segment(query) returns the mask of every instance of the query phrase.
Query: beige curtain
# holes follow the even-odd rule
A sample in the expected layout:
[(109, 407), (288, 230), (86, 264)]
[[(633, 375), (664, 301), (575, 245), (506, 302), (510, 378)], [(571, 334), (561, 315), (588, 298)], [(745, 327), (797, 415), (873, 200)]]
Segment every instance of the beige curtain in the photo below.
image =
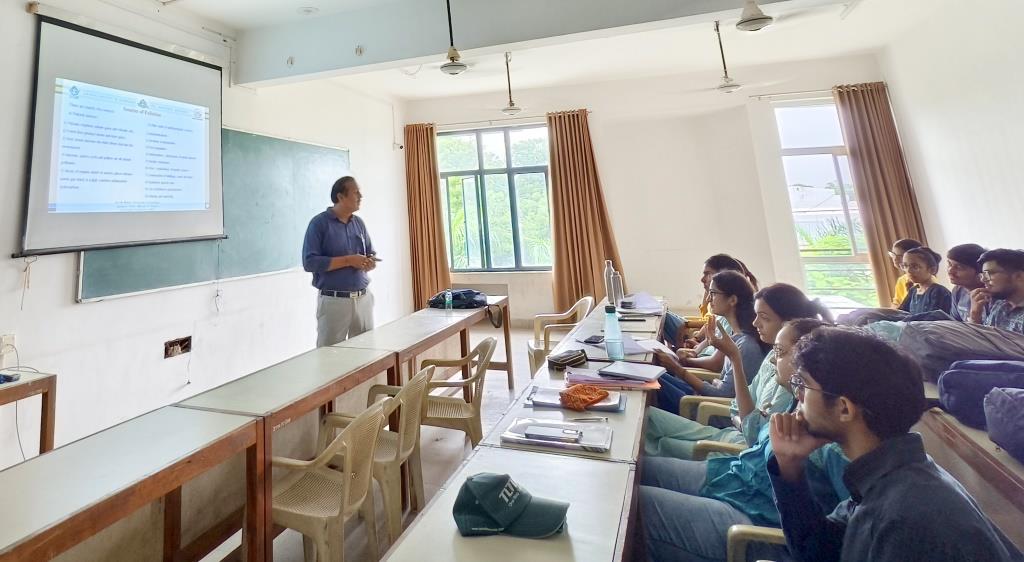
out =
[(589, 295), (599, 300), (605, 296), (603, 273), (605, 260), (610, 259), (617, 270), (622, 271), (621, 264), (598, 175), (589, 129), (587, 110), (580, 110), (552, 113), (547, 114), (550, 144), (550, 168), (553, 222), (554, 259), (553, 268), (555, 306), (560, 310), (567, 310), (581, 297)]
[(836, 86), (833, 91), (850, 157), (850, 164), (866, 236), (880, 304), (885, 307), (890, 305), (894, 285), (899, 274), (891, 265), (888, 253), (893, 242), (902, 238), (912, 238), (926, 243), (923, 223), (899, 139), (885, 83), (876, 83)]
[(424, 307), (431, 296), (451, 286), (451, 282), (446, 249), (439, 188), (439, 177), (436, 153), (436, 133), (434, 124), (412, 124), (406, 126), (404, 134), (405, 144), (407, 190), (414, 308), (418, 310)]

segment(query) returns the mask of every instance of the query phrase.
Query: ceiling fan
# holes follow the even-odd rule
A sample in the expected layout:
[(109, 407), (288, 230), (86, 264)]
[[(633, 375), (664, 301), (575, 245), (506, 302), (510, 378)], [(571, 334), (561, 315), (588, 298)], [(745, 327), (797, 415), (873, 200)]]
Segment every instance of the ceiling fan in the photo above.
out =
[(714, 23), (714, 29), (716, 34), (723, 70), (723, 75), (720, 83), (716, 88), (719, 92), (726, 93), (732, 93), (742, 88), (742, 85), (734, 80), (729, 76), (720, 29), (720, 23), (717, 19)]
[(759, 5), (757, 0), (745, 0), (744, 6), (739, 20), (735, 25), (738, 30), (751, 32), (758, 31), (773, 24), (774, 17), (764, 14)]
[(448, 61), (440, 66), (440, 70), (444, 73), (450, 75), (457, 75), (462, 73), (467, 70), (468, 66), (460, 60), (461, 57), (454, 44), (453, 31), (450, 0), (446, 0), (447, 10), (447, 16), (450, 44), (447, 54)]

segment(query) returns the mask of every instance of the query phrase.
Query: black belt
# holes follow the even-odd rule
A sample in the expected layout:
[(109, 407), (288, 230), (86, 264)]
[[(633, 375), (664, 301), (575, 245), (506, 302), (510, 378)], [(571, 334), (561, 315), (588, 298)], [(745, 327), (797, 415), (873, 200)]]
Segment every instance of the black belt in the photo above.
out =
[(357, 298), (362, 296), (366, 294), (367, 290), (365, 289), (357, 291), (339, 291), (322, 289), (320, 292), (321, 295), (334, 297), (347, 298)]

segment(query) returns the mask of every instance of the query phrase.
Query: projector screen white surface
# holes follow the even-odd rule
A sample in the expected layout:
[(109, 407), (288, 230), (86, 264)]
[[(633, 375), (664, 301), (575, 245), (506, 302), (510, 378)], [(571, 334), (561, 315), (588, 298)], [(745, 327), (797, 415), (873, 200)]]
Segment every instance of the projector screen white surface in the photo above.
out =
[(220, 237), (224, 236), (221, 175), (221, 68), (196, 62), (44, 18), (40, 23), (33, 138), (23, 250), (26, 255), (171, 241)]

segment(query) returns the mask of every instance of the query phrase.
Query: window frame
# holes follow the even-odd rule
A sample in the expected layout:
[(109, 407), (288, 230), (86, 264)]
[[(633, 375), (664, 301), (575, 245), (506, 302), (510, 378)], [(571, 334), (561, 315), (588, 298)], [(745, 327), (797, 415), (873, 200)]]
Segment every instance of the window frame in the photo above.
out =
[[(868, 249), (859, 247), (855, 233), (852, 212), (861, 213), (859, 205), (857, 210), (851, 212), (846, 181), (853, 185), (853, 177), (846, 178), (839, 163), (839, 158), (845, 156), (849, 164), (849, 150), (845, 144), (839, 145), (793, 148), (782, 148), (780, 137), (779, 142), (780, 150), (779, 161), (785, 169), (785, 158), (793, 156), (831, 156), (832, 162), (840, 193), (844, 223), (848, 230), (852, 255), (846, 256), (806, 256), (798, 246), (797, 251), (806, 285), (808, 272), (806, 265), (849, 264), (865, 264), (869, 267), (873, 268)], [(835, 100), (829, 96), (812, 98), (772, 101), (772, 114), (775, 121), (776, 135), (782, 134), (778, 114), (775, 110), (781, 108), (835, 106)], [(785, 178), (787, 201), (790, 207), (789, 215), (795, 227), (796, 223), (796, 212), (789, 197), (789, 178)], [(873, 290), (876, 299), (877, 291)], [(863, 224), (863, 215), (860, 220)]]
[[(478, 168), (439, 172), (440, 186), (443, 190), (447, 215), (444, 220), (446, 228), (449, 271), (453, 273), (495, 273), (552, 271), (552, 266), (532, 266), (522, 265), (522, 244), (519, 223), (517, 192), (515, 181), (516, 175), (536, 173), (543, 174), (550, 218), (551, 202), (549, 165), (512, 166), (512, 158), (510, 136), (512, 131), (528, 129), (547, 129), (547, 125), (542, 123), (438, 132), (436, 137), (474, 135), (476, 143)], [(451, 231), (451, 205), (448, 181), (450, 177), (474, 177), (477, 202), (476, 215), (479, 226), (479, 239), (482, 267), (455, 268), (453, 238)], [(501, 174), (506, 175), (511, 221), (514, 267), (492, 267), (489, 227), (487, 219), (486, 177)], [(484, 168), (482, 134), (498, 132), (503, 132), (505, 152), (505, 168)], [(467, 246), (469, 241), (469, 234), (467, 230)]]

